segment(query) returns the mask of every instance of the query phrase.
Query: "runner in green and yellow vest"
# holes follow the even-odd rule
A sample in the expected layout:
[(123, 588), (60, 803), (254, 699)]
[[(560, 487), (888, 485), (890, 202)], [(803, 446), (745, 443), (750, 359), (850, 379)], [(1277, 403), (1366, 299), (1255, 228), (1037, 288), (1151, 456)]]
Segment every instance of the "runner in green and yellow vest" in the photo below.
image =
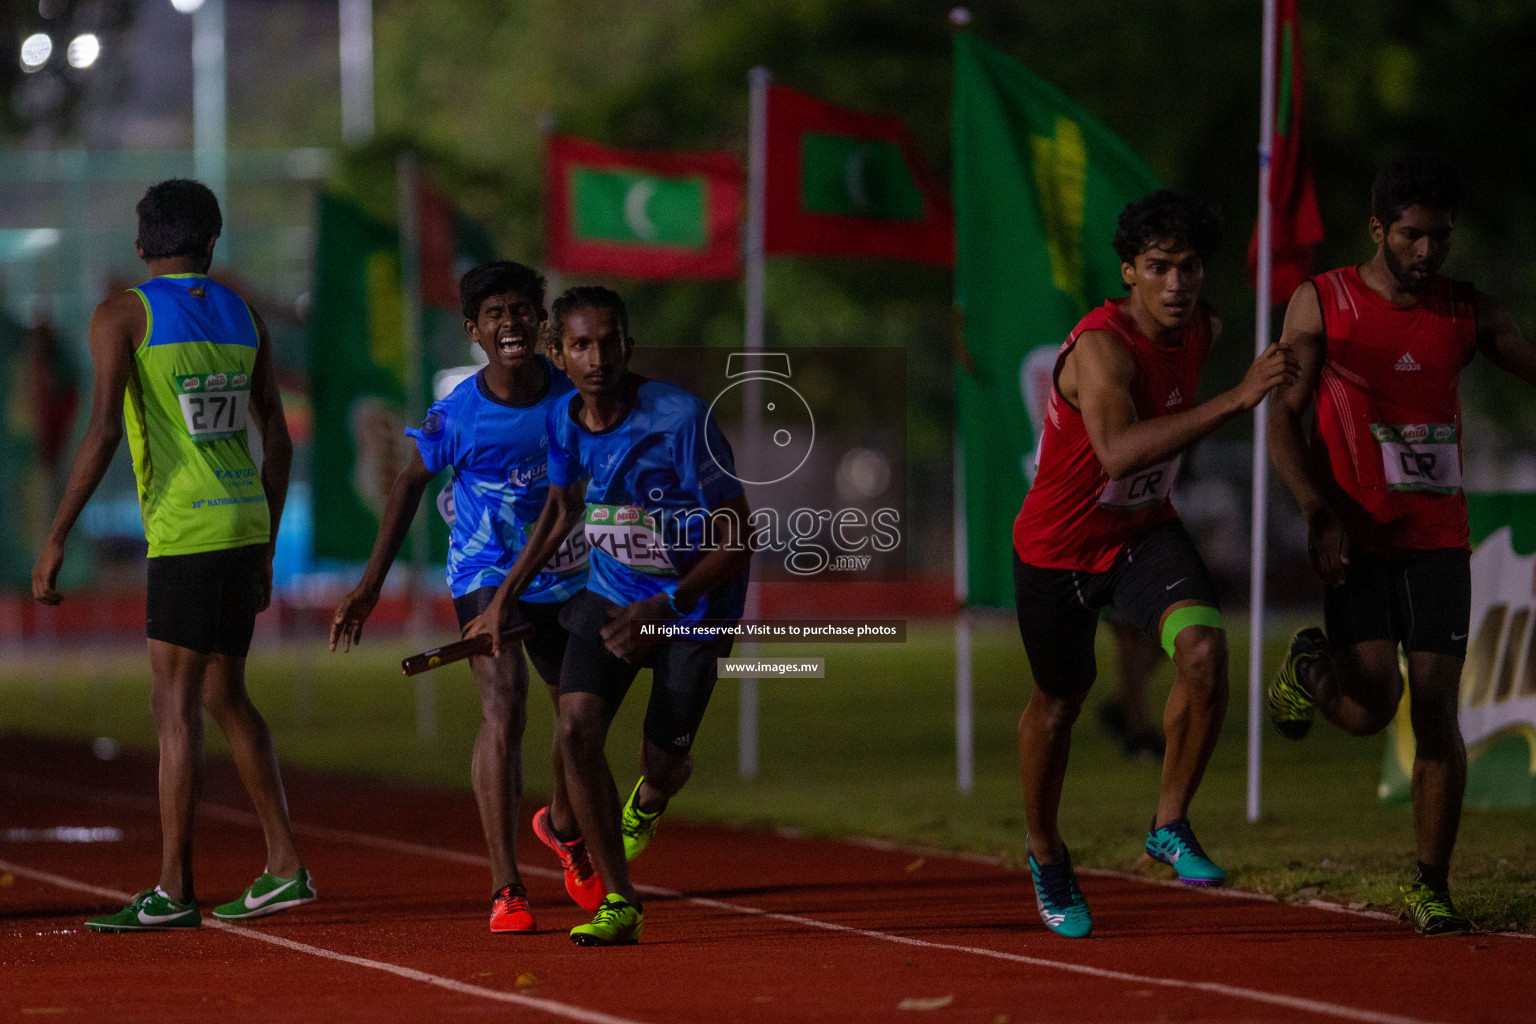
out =
[[(63, 600), (55, 587), (67, 537), (127, 432), (148, 543), (147, 632), (160, 760), (162, 863), (160, 881), (120, 911), (86, 921), (89, 930), (109, 932), (176, 930), (201, 926), (192, 877), (192, 824), (203, 764), (202, 717), (205, 708), (220, 727), (256, 810), (266, 841), (266, 869), (242, 896), (212, 911), (220, 919), (255, 918), (314, 900), (314, 884), (297, 853), (270, 731), (245, 690), (245, 662), (257, 615), (271, 601), (273, 549), (287, 489), (292, 452), (274, 372), (271, 342), (261, 320), (239, 295), (206, 276), (223, 222), (216, 197), (199, 182), (174, 178), (151, 187), (137, 206), (139, 235), (135, 248), (153, 276), (145, 284), (107, 299), (94, 311), (89, 336), (95, 378), (91, 418), (53, 524), (33, 571), (33, 597), (50, 606)], [(256, 466), (248, 441), (249, 426), (260, 434), (264, 461)]]

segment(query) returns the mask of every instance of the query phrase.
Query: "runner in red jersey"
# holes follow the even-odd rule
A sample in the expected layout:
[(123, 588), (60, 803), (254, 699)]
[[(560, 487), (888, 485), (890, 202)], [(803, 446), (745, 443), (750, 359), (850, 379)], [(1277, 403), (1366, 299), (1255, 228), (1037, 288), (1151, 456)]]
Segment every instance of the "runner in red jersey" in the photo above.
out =
[(1120, 617), (1159, 641), (1175, 662), (1176, 678), (1164, 716), (1166, 746), (1160, 798), (1145, 845), (1149, 855), (1173, 866), (1183, 882), (1201, 885), (1222, 884), (1226, 874), (1206, 856), (1187, 822), (1188, 809), (1215, 743), (1227, 702), (1226, 645), (1214, 585), (1168, 500), (1181, 453), (1294, 375), (1294, 366), (1276, 344), (1258, 358), (1235, 389), (1197, 404), (1198, 372), (1220, 326), (1200, 300), (1205, 264), (1220, 240), (1216, 210), (1189, 196), (1162, 190), (1129, 204), (1121, 214), (1114, 243), (1130, 295), (1092, 312), (1072, 331), (1058, 355), (1041, 447), (1039, 472), (1014, 526), (1017, 619), (1036, 685), (1020, 722), (1018, 739), (1025, 808), (1029, 824), (1028, 856), (1042, 919), (1051, 930), (1068, 937), (1088, 936), (1092, 922), (1056, 823), (1072, 730), (1096, 673), (1093, 646), (1099, 608), (1112, 604)]
[[(1526, 343), (1508, 313), (1469, 284), (1440, 276), (1462, 187), (1454, 169), (1438, 158), (1411, 155), (1384, 168), (1373, 185), (1370, 229), (1377, 251), (1367, 263), (1322, 274), (1298, 287), (1288, 306), (1281, 344), (1296, 355), (1300, 377), (1280, 394), (1267, 431), (1274, 464), (1308, 520), (1311, 561), (1325, 584), (1323, 630), (1300, 630), (1266, 697), (1271, 717), (1286, 737), (1300, 739), (1318, 711), (1353, 735), (1373, 735), (1393, 720), (1403, 689), (1397, 647), (1406, 652), (1416, 757), (1412, 780), (1418, 865), (1416, 879), (1401, 891), (1418, 930), (1427, 935), (1460, 934), (1472, 928), (1450, 902), (1447, 879), (1466, 780), (1466, 757), (1458, 719), (1460, 678), (1469, 634), (1470, 594), (1467, 510), (1461, 487), (1459, 380), (1462, 367), (1477, 353), (1536, 386), (1536, 349)], [(1317, 423), (1309, 440), (1303, 429), (1304, 416), (1315, 403)]]

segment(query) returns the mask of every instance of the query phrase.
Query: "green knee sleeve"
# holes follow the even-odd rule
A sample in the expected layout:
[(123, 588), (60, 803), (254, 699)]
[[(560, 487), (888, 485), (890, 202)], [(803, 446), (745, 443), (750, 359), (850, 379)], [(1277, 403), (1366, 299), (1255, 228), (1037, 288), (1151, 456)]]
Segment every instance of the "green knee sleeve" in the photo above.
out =
[(1175, 638), (1186, 626), (1199, 625), (1220, 629), (1225, 628), (1219, 608), (1203, 605), (1191, 605), (1176, 610), (1168, 615), (1162, 627), (1161, 640), (1162, 647), (1171, 659), (1174, 655)]

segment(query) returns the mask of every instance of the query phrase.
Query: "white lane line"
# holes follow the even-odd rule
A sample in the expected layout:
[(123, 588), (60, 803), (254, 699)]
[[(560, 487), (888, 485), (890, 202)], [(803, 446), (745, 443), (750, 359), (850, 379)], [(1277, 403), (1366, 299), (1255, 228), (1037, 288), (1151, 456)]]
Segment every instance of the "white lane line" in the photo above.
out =
[[(633, 1020), (554, 1001), (479, 986), (389, 963), (346, 954), (273, 935), (242, 926), (210, 918), (204, 920), (204, 926), (320, 958), (385, 972), (405, 979), (430, 985), (456, 993), (515, 1005), (587, 1024), (641, 1024)], [(0, 868), (22, 877), (59, 887), (126, 903), (134, 897), (130, 894), (92, 885), (62, 876), (0, 860)]]
[[(1369, 1024), (1434, 1024), (1427, 1020), (1382, 1013), (1316, 1000), (1221, 984), (1132, 974), (1072, 963), (955, 944), (939, 943), (833, 923), (795, 915), (787, 915), (703, 897), (688, 896), (682, 891), (644, 885), (635, 885), (642, 894), (685, 901), (695, 905), (895, 943), (962, 953), (1133, 983), (1208, 992)], [(462, 863), (489, 866), (488, 857), (349, 831), (295, 823), (295, 833)], [(254, 814), (223, 805), (202, 803), (198, 810), (227, 822), (260, 828)], [(561, 872), (543, 868), (519, 865), (520, 870), (537, 875), (561, 876)], [(1131, 880), (1158, 882), (1130, 875)]]
[(857, 935), (909, 946), (958, 952), (1123, 982), (1199, 991), (1315, 1013), (1321, 1015), (1370, 1024), (1432, 1024), (1422, 1019), (1371, 1011), (1300, 997), (1289, 996), (1212, 982), (1201, 982), (1142, 975), (982, 948), (935, 942), (852, 927), (795, 915), (781, 914), (700, 897), (684, 897), (688, 902), (738, 913), (754, 915), (820, 929)]

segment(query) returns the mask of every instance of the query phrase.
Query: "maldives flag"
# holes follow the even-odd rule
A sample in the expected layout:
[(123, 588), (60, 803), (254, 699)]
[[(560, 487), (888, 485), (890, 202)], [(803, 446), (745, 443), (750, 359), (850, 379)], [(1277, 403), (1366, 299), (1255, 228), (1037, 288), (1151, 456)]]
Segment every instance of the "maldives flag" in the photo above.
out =
[[(1314, 248), (1325, 237), (1311, 172), (1302, 136), (1302, 61), (1296, 0), (1279, 0), (1276, 6), (1278, 79), (1276, 92), (1275, 133), (1271, 142), (1271, 175), (1268, 192), (1272, 206), (1272, 266), (1270, 304), (1286, 302), (1298, 286), (1310, 275)], [(1258, 235), (1256, 226), (1248, 251), (1249, 278), (1257, 286)]]
[(740, 162), (727, 153), (681, 153), (611, 149), (588, 141), (550, 134), (546, 162), (546, 241), (549, 266), (564, 273), (612, 274), (635, 278), (731, 278), (741, 271), (740, 229), (743, 189)]
[(953, 223), (944, 191), (921, 167), (905, 127), (898, 119), (865, 114), (834, 106), (781, 86), (771, 86), (767, 98), (767, 140), (765, 253), (891, 258), (949, 266), (954, 262)]

